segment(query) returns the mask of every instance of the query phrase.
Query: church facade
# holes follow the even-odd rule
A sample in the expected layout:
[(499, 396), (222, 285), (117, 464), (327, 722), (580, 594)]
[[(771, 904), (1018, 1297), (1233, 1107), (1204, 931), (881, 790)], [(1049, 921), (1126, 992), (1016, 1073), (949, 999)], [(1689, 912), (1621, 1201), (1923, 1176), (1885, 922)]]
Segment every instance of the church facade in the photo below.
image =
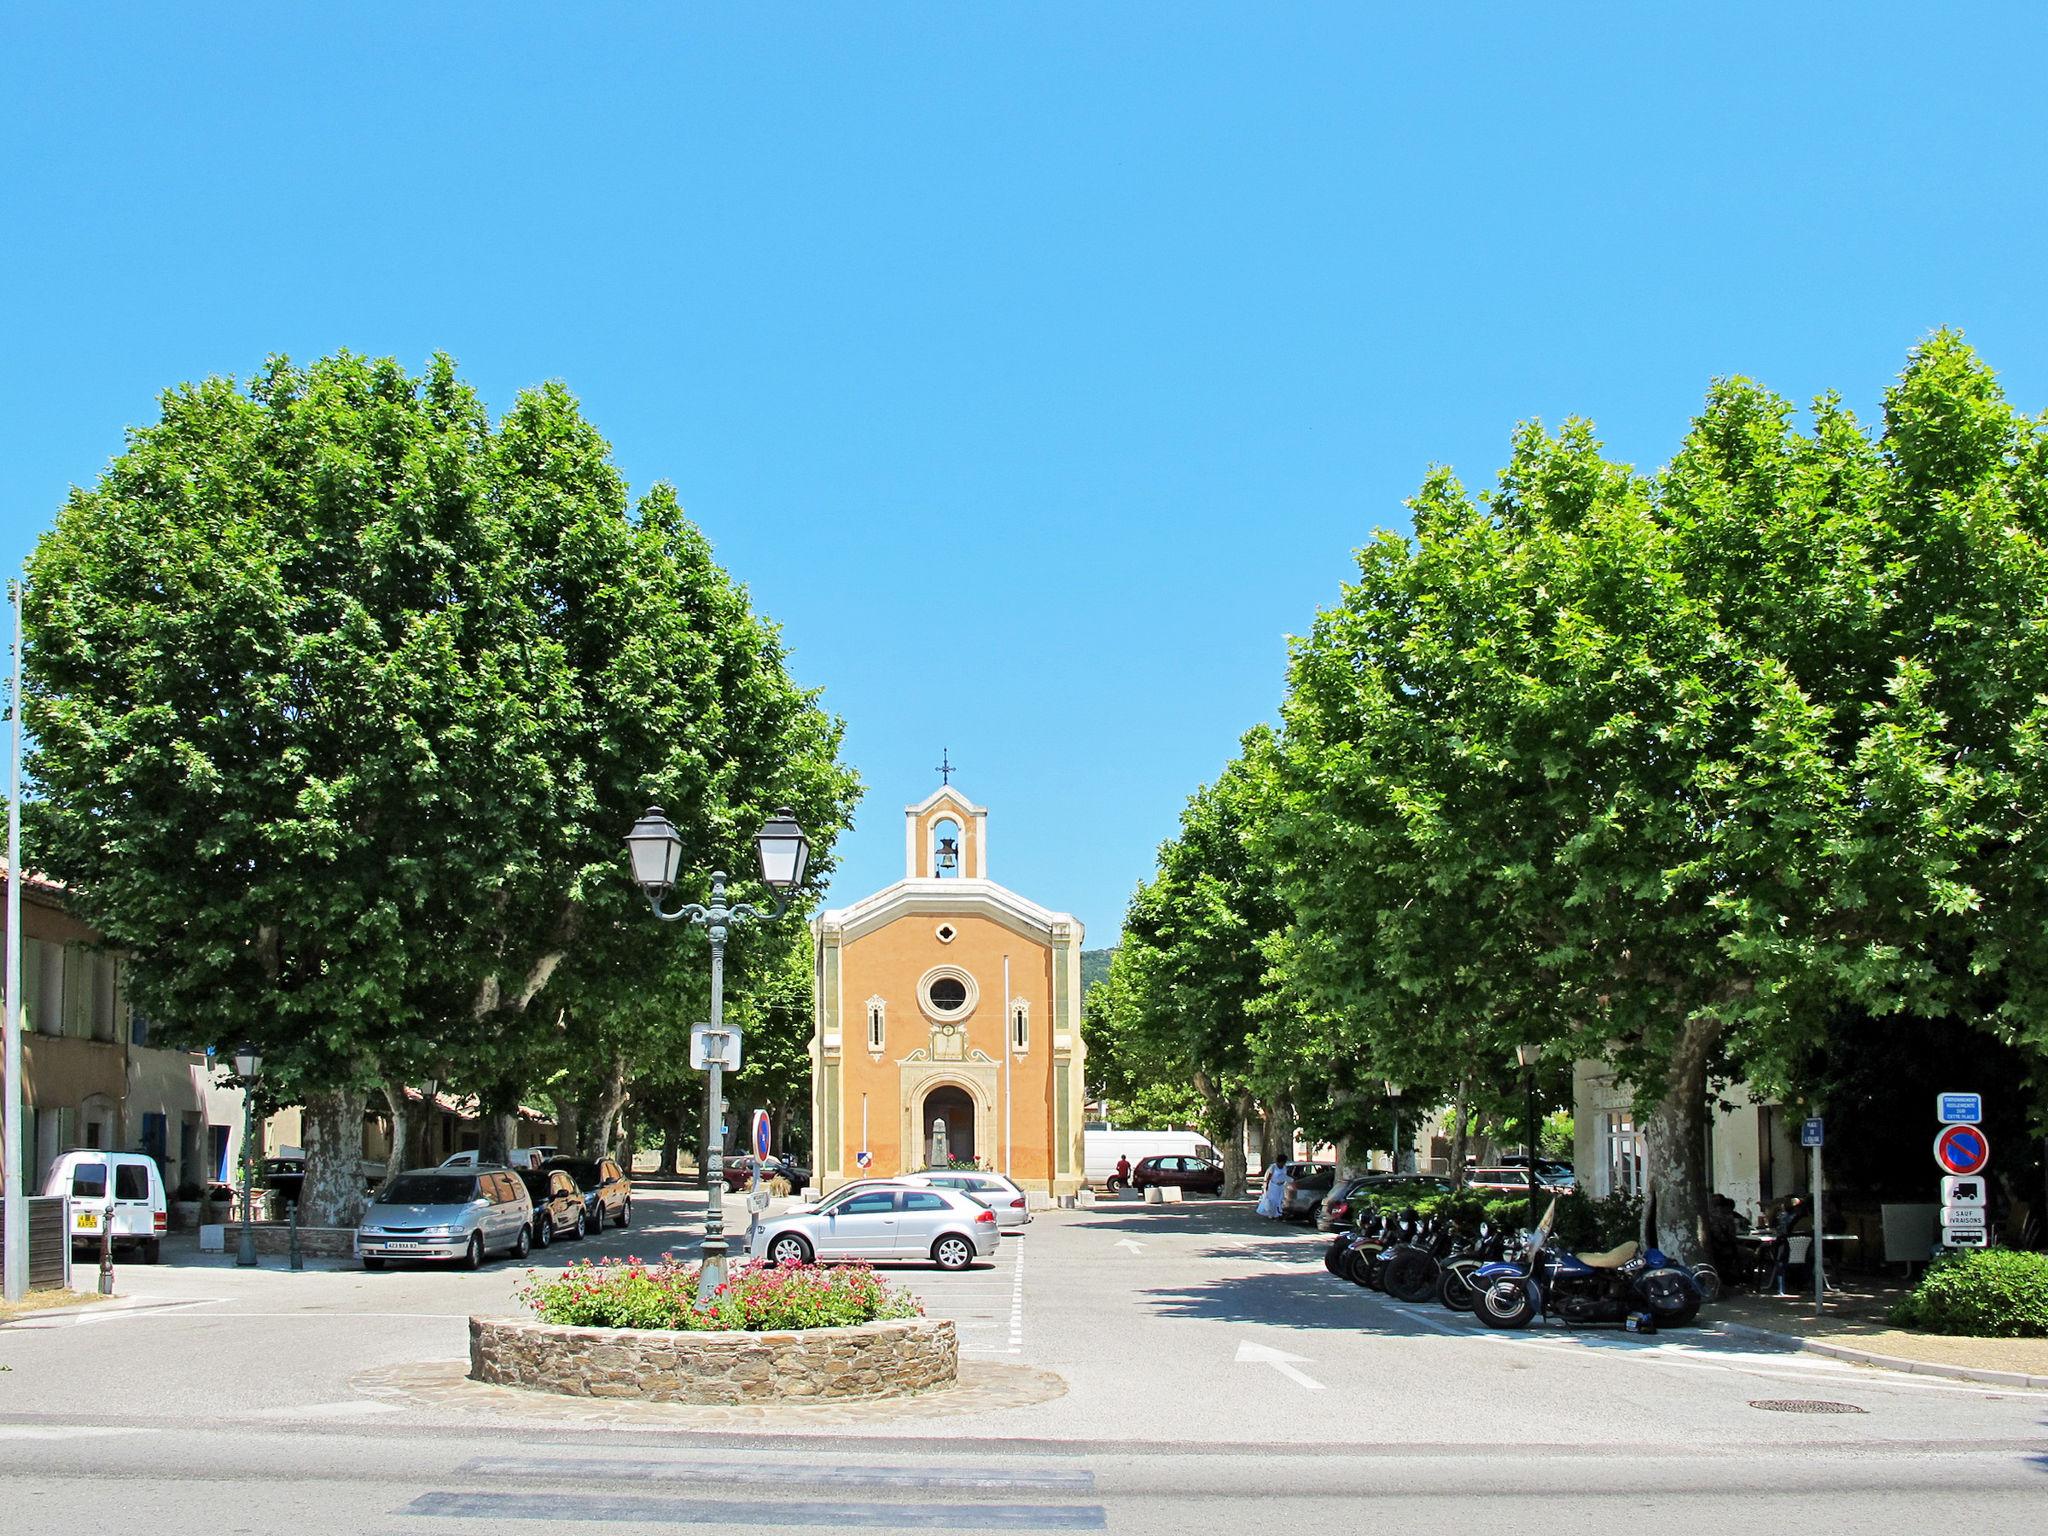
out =
[(1083, 1180), (1084, 1045), (1081, 1033), (1080, 922), (1039, 905), (989, 879), (988, 813), (949, 784), (905, 811), (905, 878), (850, 906), (825, 910), (814, 921), (813, 1143), (818, 1185), (828, 1189), (855, 1177), (906, 1173), (951, 1161), (1005, 1172), (1025, 1189), (1050, 1195), (1073, 1192)]

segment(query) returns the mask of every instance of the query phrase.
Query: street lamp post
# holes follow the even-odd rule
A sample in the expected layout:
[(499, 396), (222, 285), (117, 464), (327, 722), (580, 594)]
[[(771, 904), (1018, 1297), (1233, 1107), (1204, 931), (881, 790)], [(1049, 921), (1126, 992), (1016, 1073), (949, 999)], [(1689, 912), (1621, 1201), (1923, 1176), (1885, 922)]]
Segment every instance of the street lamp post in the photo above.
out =
[(1394, 1079), (1384, 1079), (1383, 1085), (1390, 1104), (1392, 1124), (1390, 1139), (1390, 1172), (1401, 1173), (1400, 1132), (1400, 1101), (1404, 1086)]
[(1527, 1096), (1526, 1106), (1527, 1116), (1525, 1131), (1526, 1174), (1528, 1181), (1528, 1225), (1533, 1230), (1537, 1223), (1536, 1212), (1537, 1194), (1535, 1150), (1537, 1142), (1536, 1115), (1536, 1067), (1541, 1055), (1541, 1046), (1533, 1042), (1523, 1042), (1516, 1047), (1517, 1061), (1525, 1073)]
[(234, 1059), (237, 1075), (242, 1080), (245, 1103), (244, 1132), (242, 1147), (242, 1216), (236, 1259), (237, 1267), (254, 1267), (258, 1262), (252, 1223), (252, 1196), (253, 1174), (251, 1152), (253, 1141), (253, 1118), (255, 1082), (262, 1068), (262, 1056), (254, 1046), (245, 1044), (236, 1051)]
[[(776, 894), (772, 912), (744, 903), (726, 903), (724, 871), (711, 873), (711, 902), (665, 910), (662, 903), (674, 886), (682, 854), (682, 838), (658, 806), (649, 808), (626, 837), (635, 877), (657, 918), (665, 922), (685, 920), (707, 929), (711, 948), (710, 1026), (715, 1038), (723, 1039), (724, 952), (730, 927), (746, 921), (774, 922), (786, 915), (789, 896), (802, 884), (809, 853), (808, 839), (788, 808), (782, 808), (757, 832), (756, 843), (762, 881)], [(722, 1137), (718, 1135), (723, 1054), (708, 1060), (705, 1112), (707, 1209), (699, 1282), (700, 1295), (726, 1283), (728, 1250), (723, 1227)]]

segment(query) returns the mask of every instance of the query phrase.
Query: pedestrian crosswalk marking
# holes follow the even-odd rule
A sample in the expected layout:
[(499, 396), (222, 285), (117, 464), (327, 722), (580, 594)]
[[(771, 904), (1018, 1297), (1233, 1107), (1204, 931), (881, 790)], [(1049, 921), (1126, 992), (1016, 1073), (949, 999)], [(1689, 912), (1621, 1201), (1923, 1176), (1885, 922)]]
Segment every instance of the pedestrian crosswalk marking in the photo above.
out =
[(421, 1495), (394, 1513), (413, 1517), (567, 1522), (660, 1523), (728, 1528), (778, 1526), (998, 1531), (1017, 1530), (1103, 1530), (1106, 1513), (1101, 1505), (864, 1502), (700, 1499), (632, 1494), (520, 1493), (432, 1491)]
[(458, 1469), (458, 1476), (485, 1478), (505, 1477), (582, 1482), (601, 1476), (628, 1482), (697, 1482), (925, 1488), (1034, 1489), (1085, 1492), (1093, 1488), (1095, 1474), (1087, 1469), (1040, 1467), (1010, 1468), (968, 1465), (809, 1465), (756, 1461), (720, 1461), (625, 1459), (590, 1456), (563, 1457), (488, 1455), (471, 1458)]

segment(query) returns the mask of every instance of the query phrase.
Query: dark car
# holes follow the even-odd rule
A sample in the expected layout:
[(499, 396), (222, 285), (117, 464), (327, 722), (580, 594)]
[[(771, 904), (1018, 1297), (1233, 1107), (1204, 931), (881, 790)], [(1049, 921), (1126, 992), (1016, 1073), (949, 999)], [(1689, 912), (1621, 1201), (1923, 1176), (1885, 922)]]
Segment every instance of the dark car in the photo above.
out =
[(533, 1204), (533, 1246), (544, 1249), (558, 1236), (584, 1237), (590, 1229), (582, 1192), (571, 1175), (564, 1168), (516, 1170)]
[(1360, 1214), (1369, 1208), (1361, 1197), (1368, 1190), (1399, 1194), (1410, 1200), (1427, 1195), (1447, 1193), (1453, 1188), (1448, 1179), (1432, 1175), (1409, 1175), (1386, 1173), (1373, 1173), (1352, 1176), (1334, 1182), (1331, 1191), (1325, 1195), (1316, 1219), (1320, 1230), (1329, 1231), (1347, 1229), (1355, 1225)]
[(631, 1185), (620, 1165), (612, 1158), (589, 1159), (552, 1158), (542, 1165), (545, 1170), (560, 1170), (569, 1174), (581, 1191), (587, 1216), (587, 1231), (593, 1235), (600, 1231), (608, 1218), (621, 1228), (629, 1225), (631, 1212)]
[(297, 1203), (301, 1196), (305, 1175), (305, 1164), (303, 1158), (267, 1157), (261, 1163), (262, 1186), (278, 1195), (278, 1204), (287, 1208)]
[(1146, 1157), (1133, 1167), (1130, 1186), (1138, 1191), (1153, 1186), (1177, 1186), (1185, 1191), (1219, 1194), (1223, 1183), (1223, 1171), (1219, 1163), (1196, 1156), (1169, 1155)]
[(1310, 1162), (1292, 1162), (1287, 1165), (1282, 1191), (1281, 1218), (1287, 1220), (1312, 1221), (1317, 1219), (1324, 1196), (1329, 1193), (1335, 1182), (1336, 1170), (1334, 1164)]

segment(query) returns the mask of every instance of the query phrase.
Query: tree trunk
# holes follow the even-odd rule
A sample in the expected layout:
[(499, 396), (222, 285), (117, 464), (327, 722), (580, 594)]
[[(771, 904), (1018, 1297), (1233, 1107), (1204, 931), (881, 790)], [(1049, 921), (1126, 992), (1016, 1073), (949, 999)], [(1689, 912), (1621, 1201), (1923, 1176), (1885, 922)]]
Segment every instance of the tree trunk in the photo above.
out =
[(664, 1131), (664, 1141), (656, 1175), (664, 1177), (677, 1177), (679, 1173), (679, 1154), (686, 1134), (678, 1115), (671, 1115)]
[(616, 1123), (626, 1100), (626, 1057), (617, 1053), (611, 1060), (603, 1082), (597, 1112), (585, 1154), (596, 1158), (608, 1155), (613, 1142)]
[(362, 1135), (367, 1096), (362, 1089), (350, 1088), (309, 1095), (302, 1109), (302, 1138), (306, 1155), (300, 1219), (306, 1226), (351, 1227), (358, 1221), (366, 1202), (362, 1169)]
[(1450, 1158), (1452, 1165), (1450, 1176), (1455, 1189), (1463, 1189), (1465, 1181), (1467, 1148), (1469, 1137), (1467, 1104), (1468, 1100), (1468, 1080), (1460, 1078), (1454, 1094)]
[(1703, 1262), (1706, 1257), (1700, 1236), (1707, 1198), (1705, 1152), (1708, 1062), (1725, 1026), (1716, 1020), (1693, 1018), (1682, 1027), (1672, 1053), (1664, 1093), (1646, 1123), (1646, 1206), (1654, 1202), (1654, 1227), (1657, 1243), (1667, 1254), (1689, 1263)]
[(391, 1147), (387, 1164), (387, 1173), (394, 1174), (416, 1165), (410, 1143), (418, 1118), (411, 1111), (405, 1085), (394, 1079), (384, 1079), (379, 1083), (391, 1117)]
[(582, 1133), (582, 1108), (580, 1100), (575, 1094), (566, 1091), (552, 1095), (556, 1111), (555, 1143), (566, 1152), (584, 1152)]

